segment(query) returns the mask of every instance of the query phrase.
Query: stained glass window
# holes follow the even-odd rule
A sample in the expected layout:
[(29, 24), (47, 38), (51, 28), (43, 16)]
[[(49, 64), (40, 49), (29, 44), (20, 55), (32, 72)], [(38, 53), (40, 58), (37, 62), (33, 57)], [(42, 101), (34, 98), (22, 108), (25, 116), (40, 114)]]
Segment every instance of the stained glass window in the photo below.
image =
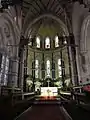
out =
[(67, 41), (65, 37), (64, 36), (64, 40), (63, 44), (67, 44)]
[(7, 56), (6, 58), (5, 69), (4, 80), (3, 84), (6, 85), (7, 85), (8, 76), (9, 64), (9, 60)]
[(40, 38), (38, 37), (36, 37), (36, 44), (37, 48), (40, 48)]
[(62, 77), (62, 72), (61, 63), (61, 59), (58, 59), (58, 73), (59, 77)]
[(50, 48), (50, 41), (49, 37), (46, 37), (45, 42), (45, 48)]
[(3, 55), (2, 58), (1, 69), (0, 76), (0, 80), (2, 85), (7, 85), (8, 80), (8, 76), (9, 64), (9, 58), (8, 57)]
[(39, 76), (39, 61), (37, 60), (35, 60), (35, 78), (38, 78)]
[(58, 36), (55, 36), (55, 47), (59, 47), (59, 40)]
[(2, 56), (1, 68), (0, 75), (0, 81), (2, 84), (2, 79), (4, 70), (4, 66), (5, 60), (5, 56)]
[(67, 39), (63, 33), (63, 44), (67, 44)]
[(50, 60), (48, 60), (47, 59), (46, 66), (47, 77), (50, 77)]

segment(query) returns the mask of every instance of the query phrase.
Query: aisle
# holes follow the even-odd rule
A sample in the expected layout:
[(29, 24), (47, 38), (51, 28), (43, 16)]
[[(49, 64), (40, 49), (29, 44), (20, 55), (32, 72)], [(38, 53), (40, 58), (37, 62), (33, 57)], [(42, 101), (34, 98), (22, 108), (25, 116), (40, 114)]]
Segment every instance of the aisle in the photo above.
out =
[(65, 104), (64, 107), (70, 115), (71, 116), (73, 120), (90, 120), (90, 111), (88, 110), (86, 110), (79, 105), (78, 105), (74, 103), (67, 103), (69, 104)]
[(33, 107), (25, 113), (19, 118), (16, 120), (65, 120), (60, 110), (60, 106), (58, 105), (49, 105), (45, 104), (47, 105), (43, 104), (45, 105), (33, 105)]

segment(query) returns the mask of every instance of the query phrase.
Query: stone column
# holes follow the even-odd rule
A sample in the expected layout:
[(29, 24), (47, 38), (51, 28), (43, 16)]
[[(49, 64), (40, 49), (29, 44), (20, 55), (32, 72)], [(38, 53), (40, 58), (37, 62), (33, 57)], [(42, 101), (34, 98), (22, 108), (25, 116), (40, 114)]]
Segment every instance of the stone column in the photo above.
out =
[(76, 47), (75, 42), (73, 34), (70, 34), (70, 41), (69, 45), (70, 43), (70, 48), (69, 49), (71, 54), (71, 58), (72, 72), (72, 76), (73, 74), (72, 79), (73, 85), (77, 86), (79, 84), (78, 81), (78, 73), (77, 68), (76, 55), (76, 49), (77, 45)]
[(17, 87), (18, 73), (18, 72), (19, 58), (17, 57), (12, 57), (11, 59), (10, 57), (9, 66), (9, 71), (8, 82), (8, 86), (11, 87)]
[[(60, 54), (61, 62), (61, 66), (62, 78), (62, 83), (63, 87), (65, 87), (65, 83), (64, 72), (64, 68), (63, 63), (64, 63), (63, 59), (63, 55), (62, 50), (60, 50)], [(61, 45), (63, 45), (63, 39), (65, 38), (62, 38), (61, 41)]]
[(23, 88), (23, 92), (26, 92), (26, 81), (28, 76), (27, 75), (27, 65), (28, 53), (28, 45), (25, 46), (24, 55), (24, 75)]
[(33, 73), (33, 88), (32, 89), (34, 93), (35, 87), (35, 81), (34, 83), (35, 79), (35, 51), (34, 53), (34, 57), (33, 55), (34, 62), (34, 66), (33, 70), (34, 68)]
[(80, 33), (77, 33), (75, 36), (75, 44), (79, 46), (76, 47), (76, 57), (77, 65), (78, 77), (79, 85), (81, 80), (81, 75), (80, 66), (81, 68), (80, 63), (80, 50), (79, 45), (80, 37)]
[(70, 62), (71, 72), (71, 80), (73, 81), (71, 81), (74, 86), (74, 74), (73, 61), (71, 51), (72, 51), (70, 46), (69, 45), (68, 50), (70, 58)]
[(18, 76), (18, 86), (21, 90), (22, 94), (23, 92), (23, 86), (24, 74), (24, 48), (20, 50), (20, 57), (19, 55), (20, 59), (19, 57), (19, 63)]
[[(44, 52), (42, 53), (42, 57), (41, 70), (41, 77), (42, 81), (44, 81), (45, 77), (45, 69), (44, 56)], [(43, 85), (43, 84), (42, 82), (42, 87)]]
[(43, 50), (45, 47), (45, 41), (43, 36), (42, 38), (42, 46)]
[(51, 69), (52, 73), (52, 78), (54, 81), (55, 77), (55, 64), (53, 60), (54, 56), (53, 58), (53, 52), (52, 54), (52, 71)]
[[(71, 50), (70, 46), (67, 46), (67, 50), (68, 58), (69, 70), (70, 81), (72, 85), (72, 65), (70, 64), (72, 64), (71, 60), (72, 62)], [(69, 40), (67, 36), (66, 39), (67, 44), (69, 44)]]

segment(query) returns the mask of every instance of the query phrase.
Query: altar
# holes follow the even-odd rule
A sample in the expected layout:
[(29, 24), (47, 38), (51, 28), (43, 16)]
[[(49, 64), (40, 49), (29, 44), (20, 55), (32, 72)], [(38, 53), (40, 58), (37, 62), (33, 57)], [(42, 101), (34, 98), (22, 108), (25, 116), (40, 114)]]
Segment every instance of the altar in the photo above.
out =
[(42, 97), (49, 96), (57, 96), (58, 95), (58, 91), (57, 87), (41, 87), (41, 95)]

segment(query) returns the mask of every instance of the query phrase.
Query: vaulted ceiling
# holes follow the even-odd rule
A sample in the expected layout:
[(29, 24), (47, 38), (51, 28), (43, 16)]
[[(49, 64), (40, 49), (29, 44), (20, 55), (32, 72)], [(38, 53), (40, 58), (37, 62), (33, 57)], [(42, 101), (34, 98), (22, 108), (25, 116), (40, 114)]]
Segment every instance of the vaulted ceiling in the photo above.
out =
[(59, 24), (58, 23), (58, 22), (52, 19), (46, 17), (42, 19), (41, 18), (41, 23), (39, 29), (38, 27), (37, 35), (38, 35), (45, 37), (47, 36), (52, 37), (56, 37), (54, 36), (58, 34), (59, 35), (63, 33), (63, 31)]
[[(72, 0), (23, 0), (23, 14), (22, 12), (23, 18), (23, 26), (24, 32), (25, 32), (29, 25), (31, 23), (39, 17), (46, 14), (50, 14), (58, 18), (65, 24), (68, 24), (66, 25), (70, 30), (71, 26), (70, 27), (71, 18), (72, 4)], [(37, 26), (36, 29), (40, 31), (41, 25), (42, 27), (45, 23), (45, 20), (47, 23), (47, 20), (44, 19), (44, 24), (41, 24), (41, 22), (36, 22), (39, 24), (35, 26)], [(53, 22), (52, 25), (53, 27), (57, 27), (58, 25), (56, 24), (55, 26), (55, 21), (53, 25)], [(51, 23), (51, 22), (49, 22), (53, 20), (49, 19), (48, 18), (48, 23)], [(58, 28), (55, 29), (58, 30)]]

